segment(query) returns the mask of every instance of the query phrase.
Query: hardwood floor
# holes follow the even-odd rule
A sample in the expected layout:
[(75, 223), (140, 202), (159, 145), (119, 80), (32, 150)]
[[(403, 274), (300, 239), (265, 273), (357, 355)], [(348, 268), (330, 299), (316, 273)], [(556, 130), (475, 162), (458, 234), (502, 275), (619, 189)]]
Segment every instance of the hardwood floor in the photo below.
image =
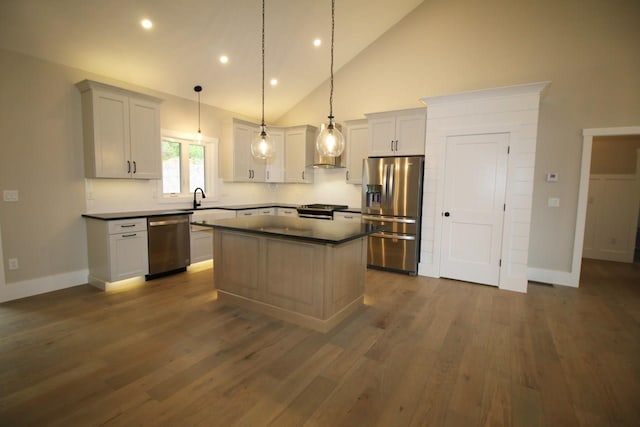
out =
[(150, 425), (202, 426), (404, 426), (408, 425), (495, 426), (640, 425), (640, 266), (585, 260), (580, 289), (531, 284), (526, 295), (461, 282), (400, 275), (371, 270), (367, 272), (366, 306), (326, 335), (244, 310), (219, 304), (211, 284), (212, 270), (205, 269), (156, 280), (136, 288), (106, 294), (84, 285), (0, 305), (0, 426)]

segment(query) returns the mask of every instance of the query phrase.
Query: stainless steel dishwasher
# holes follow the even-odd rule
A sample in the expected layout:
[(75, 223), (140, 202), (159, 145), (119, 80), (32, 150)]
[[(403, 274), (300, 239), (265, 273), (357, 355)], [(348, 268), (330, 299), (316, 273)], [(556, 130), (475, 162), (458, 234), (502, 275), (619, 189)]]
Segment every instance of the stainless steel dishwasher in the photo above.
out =
[(190, 264), (190, 237), (189, 214), (179, 214), (177, 215), (155, 216), (147, 218), (148, 228), (148, 247), (149, 273), (144, 277), (149, 280), (172, 273), (186, 271), (186, 267)]

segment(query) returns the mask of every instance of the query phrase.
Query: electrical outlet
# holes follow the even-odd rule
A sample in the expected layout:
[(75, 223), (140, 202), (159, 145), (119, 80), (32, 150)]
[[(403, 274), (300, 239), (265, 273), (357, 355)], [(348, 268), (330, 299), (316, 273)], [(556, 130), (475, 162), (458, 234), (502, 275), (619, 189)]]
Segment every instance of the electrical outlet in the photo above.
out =
[(560, 198), (548, 198), (548, 207), (552, 207), (556, 208), (560, 207)]
[(4, 190), (3, 193), (3, 200), (6, 202), (17, 202), (19, 199), (19, 194), (18, 190)]
[(19, 265), (18, 260), (17, 258), (12, 258), (8, 260), (9, 268), (9, 270), (15, 270), (19, 269)]

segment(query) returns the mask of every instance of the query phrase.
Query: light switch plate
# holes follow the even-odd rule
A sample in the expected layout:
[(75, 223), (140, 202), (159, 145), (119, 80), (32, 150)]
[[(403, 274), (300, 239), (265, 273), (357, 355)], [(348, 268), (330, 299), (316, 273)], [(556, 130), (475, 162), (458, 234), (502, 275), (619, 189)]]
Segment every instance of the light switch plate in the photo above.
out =
[(19, 194), (18, 190), (4, 190), (3, 193), (3, 200), (6, 202), (17, 202), (19, 199)]
[(560, 207), (560, 198), (559, 198), (551, 197), (553, 198), (548, 198), (548, 207), (552, 207), (556, 208)]

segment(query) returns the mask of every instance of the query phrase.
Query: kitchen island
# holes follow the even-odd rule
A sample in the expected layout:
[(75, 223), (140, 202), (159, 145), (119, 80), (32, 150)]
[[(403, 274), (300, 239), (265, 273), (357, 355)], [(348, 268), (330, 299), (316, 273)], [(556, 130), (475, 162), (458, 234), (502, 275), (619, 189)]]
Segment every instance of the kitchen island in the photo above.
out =
[(322, 332), (329, 331), (363, 304), (363, 299), (367, 258), (367, 236), (377, 230), (368, 224), (273, 216), (254, 217), (217, 220), (211, 223), (193, 223), (214, 229), (214, 283), (218, 291), (218, 299), (222, 302), (238, 305)]

